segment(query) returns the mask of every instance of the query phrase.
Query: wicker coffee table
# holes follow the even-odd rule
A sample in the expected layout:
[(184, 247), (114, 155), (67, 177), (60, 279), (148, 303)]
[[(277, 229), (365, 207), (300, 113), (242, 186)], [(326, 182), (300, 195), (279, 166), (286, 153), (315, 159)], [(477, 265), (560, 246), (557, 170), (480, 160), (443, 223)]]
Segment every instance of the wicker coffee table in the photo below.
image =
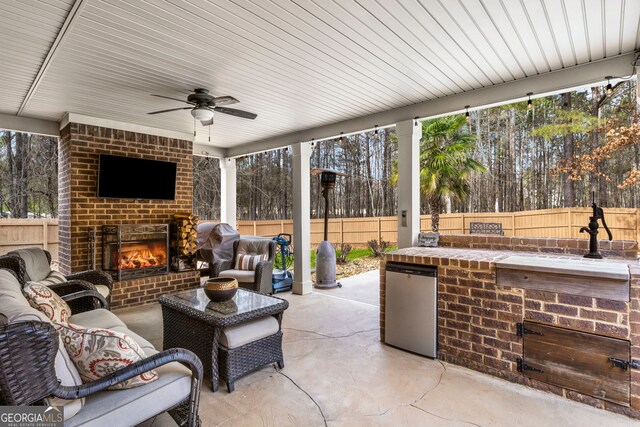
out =
[(236, 295), (229, 301), (220, 303), (211, 302), (205, 294), (202, 288), (160, 296), (163, 314), (163, 349), (180, 347), (193, 351), (202, 361), (206, 375), (211, 378), (213, 392), (217, 391), (220, 377), (225, 381), (230, 392), (233, 391), (233, 381), (270, 363), (277, 363), (282, 368), (284, 364), (282, 352), (282, 333), (280, 329), (274, 334), (234, 349), (227, 349), (219, 344), (220, 333), (224, 328), (267, 316), (274, 316), (281, 326), (282, 314), (289, 304), (286, 300), (239, 288)]

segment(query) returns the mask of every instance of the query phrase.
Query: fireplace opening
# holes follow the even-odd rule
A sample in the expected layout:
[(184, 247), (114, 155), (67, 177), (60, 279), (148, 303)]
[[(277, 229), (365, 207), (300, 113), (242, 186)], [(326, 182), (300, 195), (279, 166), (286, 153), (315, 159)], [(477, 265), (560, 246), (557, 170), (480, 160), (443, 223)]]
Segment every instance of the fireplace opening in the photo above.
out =
[(103, 270), (109, 273), (116, 281), (168, 273), (168, 227), (165, 223), (158, 225), (129, 225), (103, 226)]

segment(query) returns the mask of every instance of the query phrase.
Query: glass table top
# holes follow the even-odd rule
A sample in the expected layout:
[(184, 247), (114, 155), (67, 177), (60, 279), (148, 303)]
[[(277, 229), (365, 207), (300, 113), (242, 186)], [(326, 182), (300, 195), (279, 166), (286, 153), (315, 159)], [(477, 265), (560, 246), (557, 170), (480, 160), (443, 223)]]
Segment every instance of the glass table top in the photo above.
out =
[(175, 301), (185, 305), (190, 308), (204, 312), (209, 315), (219, 317), (230, 317), (239, 315), (261, 309), (286, 304), (286, 302), (280, 299), (238, 288), (236, 295), (230, 300), (223, 302), (212, 302), (206, 295), (203, 288), (201, 288), (175, 293), (167, 296)]

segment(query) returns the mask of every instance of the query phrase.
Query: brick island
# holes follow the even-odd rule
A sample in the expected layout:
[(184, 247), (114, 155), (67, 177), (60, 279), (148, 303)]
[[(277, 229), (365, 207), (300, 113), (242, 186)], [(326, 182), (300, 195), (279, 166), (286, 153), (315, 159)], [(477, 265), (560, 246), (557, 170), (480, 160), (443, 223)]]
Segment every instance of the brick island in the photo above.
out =
[[(640, 266), (637, 260), (637, 242), (627, 241), (599, 242), (605, 260), (585, 260), (582, 256), (587, 250), (587, 241), (580, 239), (547, 239), (493, 236), (442, 235), (438, 248), (406, 248), (386, 254), (380, 268), (380, 335), (383, 342), (385, 331), (385, 264), (389, 262), (436, 266), (438, 271), (437, 357), (443, 360), (552, 393), (600, 408), (640, 418), (640, 371), (634, 366), (633, 359), (640, 359)], [(561, 265), (572, 263), (618, 267), (628, 272), (626, 282), (610, 282), (586, 273), (575, 281), (577, 288), (565, 285), (565, 278), (555, 273), (530, 273), (503, 269), (500, 263), (513, 255)], [(597, 294), (601, 288), (608, 292), (613, 288), (624, 289), (623, 293), (609, 293), (605, 299)], [(588, 283), (586, 295), (578, 289)]]

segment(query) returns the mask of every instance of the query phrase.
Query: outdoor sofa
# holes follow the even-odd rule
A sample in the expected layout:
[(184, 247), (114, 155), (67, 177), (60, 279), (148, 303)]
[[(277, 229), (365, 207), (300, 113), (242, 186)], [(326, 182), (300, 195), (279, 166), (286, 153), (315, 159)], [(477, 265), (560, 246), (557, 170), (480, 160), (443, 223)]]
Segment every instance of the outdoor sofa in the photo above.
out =
[[(72, 311), (68, 323), (87, 328), (99, 328), (124, 333), (134, 340), (144, 352), (146, 358), (91, 382), (83, 383), (53, 324), (46, 315), (31, 306), (23, 294), (22, 286), (17, 276), (15, 257), (0, 257), (0, 405), (26, 405), (43, 404), (64, 406), (65, 426), (117, 426), (136, 425), (166, 411), (181, 425), (197, 426), (197, 415), (203, 370), (200, 360), (190, 351), (176, 348), (159, 352), (147, 340), (131, 331), (116, 315), (103, 308), (96, 308), (77, 313)], [(94, 305), (107, 306), (104, 297), (94, 290), (80, 289), (71, 282), (76, 291), (68, 294), (63, 284), (56, 287), (65, 301), (90, 300)], [(107, 390), (107, 388), (138, 376), (152, 369), (156, 371), (158, 379), (150, 383), (123, 390)], [(83, 307), (93, 307), (85, 303)]]

